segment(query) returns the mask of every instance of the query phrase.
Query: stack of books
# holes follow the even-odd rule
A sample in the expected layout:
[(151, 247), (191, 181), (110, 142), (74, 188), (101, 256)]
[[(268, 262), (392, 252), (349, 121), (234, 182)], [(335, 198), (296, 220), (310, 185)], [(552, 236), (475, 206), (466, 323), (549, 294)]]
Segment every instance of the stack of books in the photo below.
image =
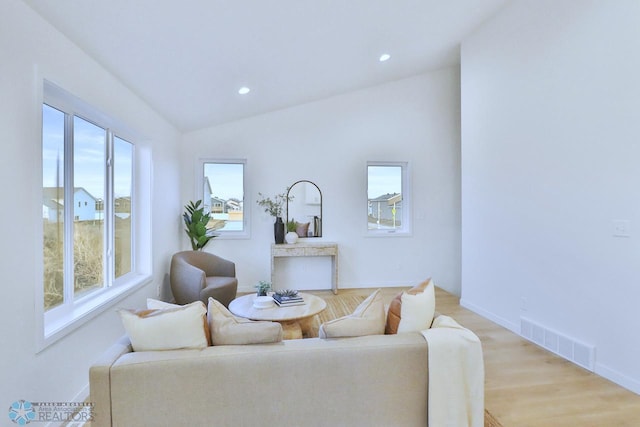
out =
[(304, 300), (298, 293), (294, 296), (288, 296), (280, 295), (274, 292), (273, 297), (274, 302), (278, 305), (282, 307), (289, 306), (301, 305), (305, 304)]

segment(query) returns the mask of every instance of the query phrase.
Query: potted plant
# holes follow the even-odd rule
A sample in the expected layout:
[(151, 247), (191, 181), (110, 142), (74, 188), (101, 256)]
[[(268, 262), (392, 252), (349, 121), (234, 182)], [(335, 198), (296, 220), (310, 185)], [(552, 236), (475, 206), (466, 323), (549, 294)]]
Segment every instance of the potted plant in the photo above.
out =
[(292, 218), (291, 220), (287, 221), (286, 228), (287, 228), (287, 232), (285, 236), (285, 239), (287, 243), (292, 244), (296, 243), (299, 237), (296, 230), (297, 226), (297, 225), (294, 219)]
[(271, 290), (271, 283), (266, 281), (260, 281), (254, 286), (257, 290), (257, 296), (267, 296), (267, 292)]
[(288, 192), (289, 188), (287, 187), (283, 193), (277, 194), (272, 198), (264, 196), (260, 191), (257, 195), (261, 198), (257, 200), (258, 205), (264, 208), (264, 210), (276, 219), (274, 225), (274, 233), (275, 243), (278, 244), (284, 243), (284, 225), (282, 218), (283, 206), (285, 202), (293, 200), (293, 196), (288, 196)]
[(205, 213), (202, 204), (202, 199), (195, 202), (191, 201), (185, 207), (185, 211), (183, 214), (183, 219), (186, 227), (185, 231), (189, 238), (193, 250), (198, 251), (203, 249), (211, 239), (212, 239), (218, 236), (214, 234), (214, 229), (209, 227), (209, 223), (211, 219), (210, 213)]

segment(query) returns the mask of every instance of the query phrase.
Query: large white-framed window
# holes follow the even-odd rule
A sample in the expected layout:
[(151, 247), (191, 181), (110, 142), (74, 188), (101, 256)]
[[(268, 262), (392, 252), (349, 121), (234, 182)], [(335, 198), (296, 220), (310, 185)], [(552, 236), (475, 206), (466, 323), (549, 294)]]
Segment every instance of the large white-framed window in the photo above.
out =
[(150, 255), (143, 252), (144, 242), (150, 242), (150, 233), (139, 216), (148, 214), (148, 208), (141, 208), (141, 201), (150, 195), (150, 178), (145, 178), (144, 169), (149, 170), (148, 154), (139, 156), (134, 143), (135, 137), (126, 127), (55, 85), (45, 81), (43, 87), (42, 120), (42, 281), (37, 288), (38, 348), (42, 349), (92, 317), (132, 290), (150, 279)]
[(378, 161), (367, 161), (367, 235), (374, 236), (386, 236), (411, 235), (411, 192), (409, 162)]
[(246, 159), (227, 159), (207, 158), (198, 160), (197, 175), (196, 179), (197, 185), (197, 199), (202, 200), (206, 212), (210, 212), (212, 220), (209, 225), (220, 238), (250, 238), (249, 205), (244, 201), (247, 193), (246, 182)]

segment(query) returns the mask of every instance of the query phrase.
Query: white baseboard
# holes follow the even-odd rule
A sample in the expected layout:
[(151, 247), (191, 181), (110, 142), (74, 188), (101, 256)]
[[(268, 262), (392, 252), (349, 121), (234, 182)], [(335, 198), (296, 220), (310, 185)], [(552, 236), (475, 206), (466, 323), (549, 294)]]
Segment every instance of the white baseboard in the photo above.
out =
[[(85, 402), (89, 399), (90, 393), (90, 387), (88, 382), (74, 397), (70, 402), (76, 402), (80, 403)], [(74, 421), (56, 422), (58, 421), (46, 424), (46, 427), (81, 427), (85, 426), (86, 422)]]
[(594, 372), (599, 375), (629, 390), (639, 395), (640, 395), (640, 382), (637, 381), (619, 372), (598, 363), (596, 363)]
[(520, 335), (520, 330), (518, 325), (507, 320), (481, 308), (472, 303), (469, 302), (464, 299), (460, 299), (460, 305), (465, 308), (480, 315), (485, 318), (488, 319), (518, 335)]
[(83, 402), (87, 400), (89, 398), (90, 394), (90, 386), (88, 382), (76, 395), (73, 400), (75, 402)]
[[(598, 363), (595, 363), (594, 373), (619, 385), (635, 393), (640, 395), (640, 382), (637, 381), (623, 374)], [(461, 298), (460, 305), (463, 307), (480, 315), (485, 318), (490, 320), (499, 325), (504, 327), (519, 336), (521, 336), (519, 325), (512, 323), (505, 319), (483, 309)]]

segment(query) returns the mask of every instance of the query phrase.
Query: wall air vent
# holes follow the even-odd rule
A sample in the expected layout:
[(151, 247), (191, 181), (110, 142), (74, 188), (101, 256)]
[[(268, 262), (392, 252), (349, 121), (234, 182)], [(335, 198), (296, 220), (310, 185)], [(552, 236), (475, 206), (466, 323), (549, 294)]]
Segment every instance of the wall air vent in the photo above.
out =
[(595, 347), (591, 345), (585, 344), (571, 337), (559, 333), (534, 322), (521, 316), (520, 321), (520, 335), (530, 341), (590, 371), (594, 371), (595, 367)]

